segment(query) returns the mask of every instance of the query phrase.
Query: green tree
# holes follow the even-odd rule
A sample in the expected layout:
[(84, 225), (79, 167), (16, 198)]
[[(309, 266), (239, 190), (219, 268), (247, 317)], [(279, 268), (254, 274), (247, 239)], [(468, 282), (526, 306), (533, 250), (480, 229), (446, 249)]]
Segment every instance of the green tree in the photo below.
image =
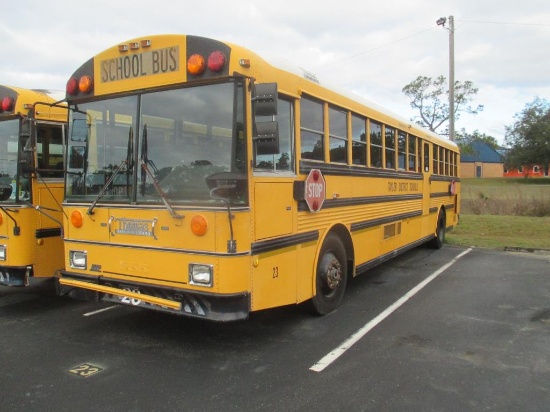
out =
[(526, 104), (522, 112), (518, 113), (514, 116), (516, 120), (514, 124), (506, 127), (505, 143), (511, 148), (506, 155), (506, 165), (513, 167), (518, 167), (533, 164), (542, 165), (547, 175), (550, 162), (550, 102), (545, 99), (537, 97), (531, 102)]
[[(434, 79), (424, 76), (419, 76), (413, 81), (404, 87), (401, 91), (411, 100), (410, 106), (419, 112), (419, 116), (416, 116), (411, 120), (424, 127), (434, 132), (444, 124), (446, 128), (439, 134), (448, 136), (449, 133), (448, 122), (450, 115), (450, 111), (448, 99), (449, 91), (448, 83), (445, 76), (441, 75)], [(455, 120), (459, 118), (461, 112), (464, 112), (475, 115), (483, 110), (483, 105), (479, 105), (475, 108), (469, 105), (479, 90), (473, 86), (471, 81), (460, 82), (455, 80), (454, 89), (454, 112)]]

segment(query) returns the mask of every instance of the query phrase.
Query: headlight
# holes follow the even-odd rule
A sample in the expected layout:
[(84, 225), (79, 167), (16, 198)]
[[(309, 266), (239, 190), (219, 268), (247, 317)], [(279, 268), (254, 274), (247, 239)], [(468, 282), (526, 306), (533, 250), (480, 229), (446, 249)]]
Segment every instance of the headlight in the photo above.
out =
[(189, 283), (194, 285), (198, 285), (211, 287), (213, 283), (213, 268), (211, 265), (197, 264), (189, 264)]
[(71, 267), (77, 269), (84, 269), (84, 271), (87, 267), (87, 252), (83, 251), (69, 251), (70, 268)]
[(0, 245), (0, 259), (1, 261), (5, 261), (6, 259), (6, 245)]

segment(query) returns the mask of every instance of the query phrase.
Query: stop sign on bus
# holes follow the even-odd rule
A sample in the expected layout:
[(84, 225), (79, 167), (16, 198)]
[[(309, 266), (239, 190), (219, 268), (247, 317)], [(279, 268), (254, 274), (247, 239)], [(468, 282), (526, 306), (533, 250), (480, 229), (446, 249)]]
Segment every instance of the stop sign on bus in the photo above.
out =
[(304, 198), (311, 212), (318, 212), (321, 208), (325, 198), (326, 187), (326, 183), (324, 177), (319, 169), (312, 169), (309, 173), (306, 179), (305, 184), (305, 189)]

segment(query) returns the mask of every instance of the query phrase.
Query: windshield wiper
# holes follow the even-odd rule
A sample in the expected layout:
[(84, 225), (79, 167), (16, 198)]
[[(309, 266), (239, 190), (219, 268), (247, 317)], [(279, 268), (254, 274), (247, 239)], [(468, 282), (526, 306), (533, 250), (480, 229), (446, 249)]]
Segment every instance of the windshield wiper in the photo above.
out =
[(154, 187), (172, 217), (176, 219), (182, 219), (185, 217), (177, 213), (169, 202), (167, 198), (166, 194), (161, 188), (156, 178), (150, 170), (148, 166), (149, 161), (148, 156), (147, 126), (144, 124), (142, 140), (140, 162), (141, 160), (141, 172), (142, 186), (141, 191), (143, 196), (145, 194), (145, 190), (146, 180), (147, 175), (151, 178)]
[(115, 170), (100, 191), (93, 202), (88, 209), (87, 212), (88, 215), (92, 215), (94, 214), (93, 210), (99, 200), (104, 194), (112, 182), (122, 169), (127, 163), (128, 162), (124, 159), (121, 163)]
[(128, 145), (127, 158), (122, 161), (119, 166), (115, 169), (110, 177), (104, 185), (88, 209), (87, 212), (88, 215), (92, 215), (94, 214), (93, 210), (100, 199), (102, 197), (113, 181), (120, 172), (125, 165), (128, 171), (133, 165), (133, 159), (132, 155), (133, 149), (129, 149), (133, 146), (133, 129), (134, 128), (130, 127), (128, 141)]

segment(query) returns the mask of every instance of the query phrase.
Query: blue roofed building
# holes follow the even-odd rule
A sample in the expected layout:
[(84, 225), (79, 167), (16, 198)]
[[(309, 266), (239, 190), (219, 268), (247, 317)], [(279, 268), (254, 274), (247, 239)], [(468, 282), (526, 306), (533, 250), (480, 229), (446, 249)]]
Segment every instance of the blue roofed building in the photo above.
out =
[(474, 177), (482, 178), (485, 177), (504, 177), (504, 156), (488, 144), (479, 140), (473, 140), (470, 144), (471, 150), (467, 153), (461, 153), (461, 177), (465, 178)]

